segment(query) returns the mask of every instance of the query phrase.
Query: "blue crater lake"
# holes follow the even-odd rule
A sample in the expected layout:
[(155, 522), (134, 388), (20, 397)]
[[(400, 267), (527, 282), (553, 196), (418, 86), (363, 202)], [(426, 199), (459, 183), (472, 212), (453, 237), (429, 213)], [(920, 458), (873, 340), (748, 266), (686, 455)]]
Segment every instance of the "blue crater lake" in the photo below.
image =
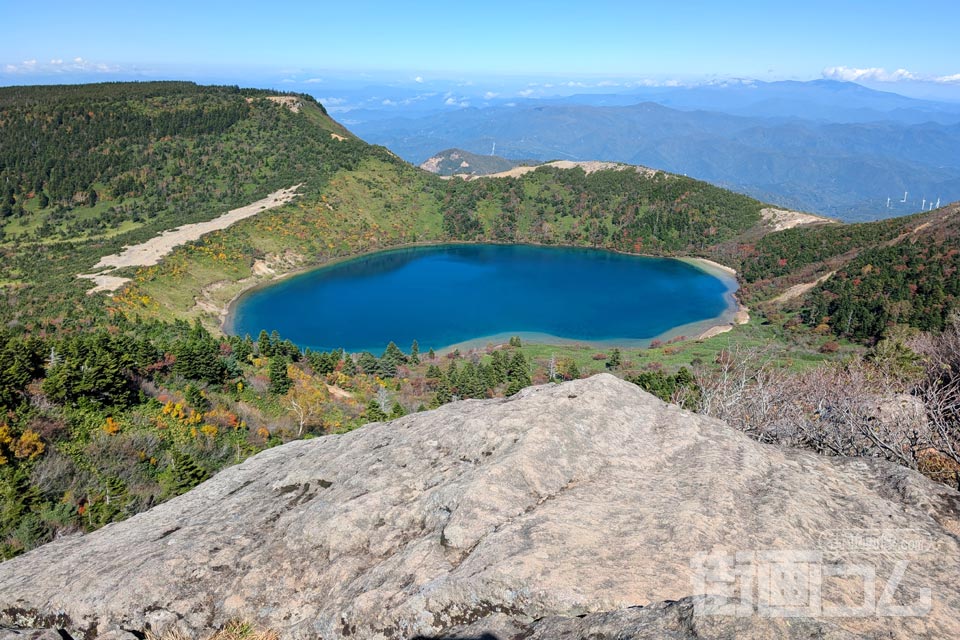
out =
[(385, 251), (322, 267), (249, 292), (236, 301), (227, 327), (235, 334), (257, 336), (261, 330), (276, 331), (300, 346), (322, 351), (341, 347), (350, 352), (369, 351), (379, 354), (391, 340), (406, 350), (415, 338), (423, 351), (470, 343), (482, 344), (515, 335), (543, 342), (573, 342), (638, 346), (665, 335), (695, 335), (712, 325), (729, 322), (737, 307), (732, 295), (737, 286), (734, 277), (719, 271), (711, 272), (683, 260), (625, 255), (598, 250), (517, 245), (443, 245)]

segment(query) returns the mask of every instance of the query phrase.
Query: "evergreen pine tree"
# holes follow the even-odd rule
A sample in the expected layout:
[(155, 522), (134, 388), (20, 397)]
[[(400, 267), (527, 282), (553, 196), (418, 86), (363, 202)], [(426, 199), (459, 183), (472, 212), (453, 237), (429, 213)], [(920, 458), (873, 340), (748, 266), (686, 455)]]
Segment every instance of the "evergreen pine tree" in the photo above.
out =
[(259, 356), (268, 358), (274, 356), (274, 351), (272, 347), (269, 334), (264, 330), (260, 331), (257, 341), (257, 348)]
[(502, 350), (496, 350), (491, 355), (491, 370), (496, 384), (501, 384), (505, 382), (507, 378), (508, 364), (507, 358), (505, 354)]
[(380, 422), (386, 420), (388, 417), (381, 408), (379, 403), (376, 399), (372, 399), (368, 404), (365, 413), (368, 422)]
[(160, 482), (165, 486), (165, 494), (170, 497), (182, 494), (196, 486), (208, 478), (209, 474), (189, 455), (178, 450), (172, 450), (171, 455), (171, 462)]
[(442, 381), (438, 386), (432, 405), (435, 408), (452, 401), (452, 394), (449, 386), (446, 381)]
[(344, 354), (343, 360), (344, 364), (341, 370), (346, 375), (351, 377), (357, 375), (358, 371), (356, 363), (353, 358), (351, 354)]
[(287, 369), (288, 364), (286, 359), (281, 356), (274, 356), (270, 361), (268, 370), (270, 382), (269, 387), (269, 392), (279, 395), (283, 395), (290, 389), (293, 384), (292, 379), (288, 376)]
[(379, 361), (374, 355), (368, 352), (364, 352), (360, 354), (357, 363), (358, 367), (361, 372), (365, 374), (372, 375), (377, 373), (379, 369)]
[(521, 351), (516, 351), (513, 356), (509, 364), (507, 375), (508, 386), (507, 387), (507, 395), (512, 395), (516, 393), (520, 390), (532, 384), (527, 363)]
[(408, 360), (407, 356), (399, 349), (395, 343), (391, 341), (388, 345), (381, 357), (381, 360), (385, 360), (395, 367), (405, 364)]
[(391, 410), (389, 418), (394, 419), (402, 417), (408, 413), (406, 411), (399, 401), (395, 401), (393, 406)]
[(410, 351), (410, 363), (415, 365), (420, 363), (419, 352), (419, 345), (417, 340), (413, 340)]
[(622, 363), (622, 358), (620, 350), (618, 348), (614, 348), (611, 352), (610, 356), (605, 366), (609, 369), (616, 369), (620, 367)]

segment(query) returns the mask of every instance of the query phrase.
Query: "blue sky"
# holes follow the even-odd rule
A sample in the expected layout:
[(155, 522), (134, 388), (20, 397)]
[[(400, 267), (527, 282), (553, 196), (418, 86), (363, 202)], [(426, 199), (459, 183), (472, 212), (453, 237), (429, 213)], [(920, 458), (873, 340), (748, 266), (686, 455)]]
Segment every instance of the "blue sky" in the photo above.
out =
[(0, 41), (0, 84), (150, 77), (172, 77), (276, 85), (285, 80), (320, 82), (355, 77), (406, 79), (507, 77), (573, 79), (623, 79), (692, 83), (720, 78), (745, 77), (764, 80), (830, 78), (849, 79), (903, 93), (940, 92), (960, 99), (960, 3), (947, 1), (891, 2), (812, 1), (788, 3), (766, 1), (716, 2), (502, 1), (463, 3), (424, 1), (293, 2), (110, 0), (31, 3), (0, 0), (4, 24)]

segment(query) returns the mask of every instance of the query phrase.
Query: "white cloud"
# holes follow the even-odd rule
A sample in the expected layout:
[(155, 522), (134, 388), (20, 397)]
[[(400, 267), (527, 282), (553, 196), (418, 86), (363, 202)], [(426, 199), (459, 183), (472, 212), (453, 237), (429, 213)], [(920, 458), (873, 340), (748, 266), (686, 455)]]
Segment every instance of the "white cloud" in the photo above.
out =
[(495, 92), (489, 91), (488, 91), (484, 93), (484, 99), (489, 100), (490, 100), (499, 96), (499, 94)]
[(345, 98), (337, 97), (322, 97), (316, 99), (325, 106), (336, 106), (344, 104), (347, 100)]
[(855, 68), (843, 66), (825, 68), (822, 73), (824, 78), (854, 82), (866, 81), (883, 82), (897, 82), (909, 80), (923, 80), (918, 75), (903, 68), (891, 71), (879, 67), (867, 68)]
[(414, 78), (414, 82), (419, 83), (423, 83), (424, 81), (424, 79), (420, 76), (418, 76)]
[(949, 84), (960, 83), (960, 73), (946, 76), (941, 76), (934, 79), (934, 82), (942, 84)]
[(448, 106), (457, 106), (463, 108), (469, 107), (470, 103), (464, 98), (458, 98), (451, 96), (445, 100), (444, 104)]
[(9, 63), (3, 65), (4, 72), (10, 74), (58, 74), (70, 72), (82, 72), (113, 73), (121, 71), (120, 66), (104, 63), (97, 63), (91, 62), (81, 57), (76, 57), (69, 61), (59, 58), (50, 59), (48, 63), (41, 63), (36, 59), (24, 60), (17, 64)]
[(534, 94), (536, 92), (532, 89), (526, 89), (518, 92), (518, 95), (522, 97), (528, 97)]
[(321, 78), (311, 78), (304, 80), (304, 83), (310, 84), (321, 83), (325, 81)]

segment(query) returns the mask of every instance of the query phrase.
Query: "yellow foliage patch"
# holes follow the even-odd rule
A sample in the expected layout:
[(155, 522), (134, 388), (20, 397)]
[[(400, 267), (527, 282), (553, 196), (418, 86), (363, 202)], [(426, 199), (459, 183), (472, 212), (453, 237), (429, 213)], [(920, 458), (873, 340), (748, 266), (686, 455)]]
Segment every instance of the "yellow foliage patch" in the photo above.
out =
[(40, 456), (45, 449), (45, 445), (40, 438), (39, 434), (28, 429), (24, 432), (13, 447), (12, 452), (16, 458), (32, 460)]

